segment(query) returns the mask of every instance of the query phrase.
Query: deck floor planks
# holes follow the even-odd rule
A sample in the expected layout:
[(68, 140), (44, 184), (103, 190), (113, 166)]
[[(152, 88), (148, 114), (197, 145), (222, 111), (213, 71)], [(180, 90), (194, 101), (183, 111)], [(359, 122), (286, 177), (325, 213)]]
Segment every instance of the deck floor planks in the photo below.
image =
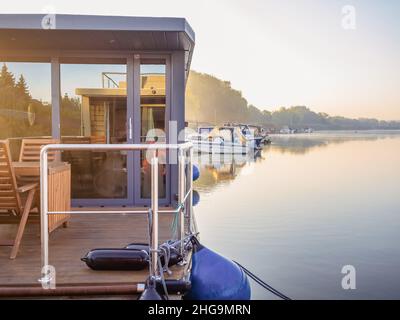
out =
[[(61, 228), (50, 234), (49, 261), (56, 269), (56, 283), (65, 285), (74, 284), (121, 283), (143, 283), (148, 275), (148, 270), (138, 271), (91, 271), (81, 259), (90, 249), (99, 248), (120, 248), (130, 243), (148, 243), (148, 227), (147, 216), (143, 214), (117, 215), (111, 215), (103, 213), (97, 213), (88, 215), (73, 215), (67, 228)], [(18, 256), (14, 261), (9, 259), (10, 247), (0, 247), (0, 286), (25, 285), (37, 285), (41, 267), (40, 262), (40, 224), (32, 223), (27, 225)], [(174, 215), (169, 213), (160, 213), (159, 218), (160, 227), (159, 231), (160, 243), (171, 238), (171, 227)], [(15, 233), (16, 226), (6, 225), (0, 225), (0, 237), (11, 236)], [(168, 278), (180, 279), (184, 273), (184, 267), (172, 267), (173, 274)]]

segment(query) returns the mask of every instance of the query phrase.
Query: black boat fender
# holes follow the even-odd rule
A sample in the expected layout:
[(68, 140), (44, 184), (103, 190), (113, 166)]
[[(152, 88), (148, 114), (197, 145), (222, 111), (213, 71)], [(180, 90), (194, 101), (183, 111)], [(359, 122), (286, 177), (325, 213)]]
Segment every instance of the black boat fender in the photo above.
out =
[(97, 270), (131, 270), (135, 271), (142, 270), (148, 267), (149, 256), (147, 252), (142, 250), (116, 249), (93, 249), (86, 254), (81, 260), (85, 262), (90, 269)]
[(128, 249), (142, 251), (142, 250), (148, 252), (150, 251), (150, 247), (149, 244), (141, 243), (132, 243), (125, 246), (125, 249)]
[[(191, 283), (189, 280), (179, 279), (178, 280), (172, 279), (166, 279), (164, 280), (166, 288), (169, 294), (184, 294), (189, 291), (191, 290)], [(156, 288), (159, 293), (162, 293), (164, 290), (162, 281), (157, 279), (156, 282)]]
[[(183, 257), (175, 247), (170, 246), (169, 249), (169, 255), (168, 266), (170, 267), (177, 264), (183, 260)], [(137, 244), (133, 243), (131, 244), (130, 244), (125, 247), (126, 249), (135, 250), (144, 250), (149, 253), (150, 252), (149, 245), (145, 244)], [(165, 264), (165, 254), (164, 250), (161, 250), (160, 255), (161, 264), (164, 266)], [(163, 248), (163, 245), (160, 247)]]
[[(142, 270), (148, 267), (149, 259), (149, 246), (146, 244), (130, 244), (124, 248), (114, 249), (94, 249), (88, 252), (81, 260), (85, 262), (87, 266), (93, 270), (100, 270), (121, 271), (125, 270), (136, 271)], [(168, 267), (172, 266), (182, 261), (182, 257), (175, 248), (171, 247), (169, 252)], [(161, 264), (164, 266), (165, 262), (165, 254), (160, 253)]]

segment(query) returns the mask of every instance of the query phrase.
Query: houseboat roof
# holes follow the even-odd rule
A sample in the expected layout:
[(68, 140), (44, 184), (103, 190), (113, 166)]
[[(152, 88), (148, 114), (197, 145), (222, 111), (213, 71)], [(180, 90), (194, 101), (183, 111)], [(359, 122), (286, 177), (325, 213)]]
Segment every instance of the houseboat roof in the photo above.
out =
[[(185, 18), (145, 17), (113, 16), (78, 15), (57, 14), (52, 16), (44, 14), (0, 14), (0, 56), (5, 56), (5, 50), (92, 50), (115, 51), (167, 51), (182, 50), (186, 52), (187, 71), (189, 68), (195, 41), (195, 33)], [(51, 24), (46, 29), (46, 19), (52, 19)]]

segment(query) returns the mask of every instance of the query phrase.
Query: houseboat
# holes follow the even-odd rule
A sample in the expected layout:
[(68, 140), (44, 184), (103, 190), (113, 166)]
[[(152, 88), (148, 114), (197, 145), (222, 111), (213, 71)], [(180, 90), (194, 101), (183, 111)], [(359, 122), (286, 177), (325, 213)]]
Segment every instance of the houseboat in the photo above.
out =
[[(185, 128), (185, 90), (195, 43), (195, 34), (185, 18), (161, 18), (39, 14), (4, 15), (0, 16), (0, 204), (0, 298), (115, 297), (153, 299), (186, 297), (192, 299), (229, 298), (250, 299), (250, 288), (241, 268), (200, 245), (193, 207), (193, 143), (178, 140), (179, 133)], [(204, 270), (204, 266), (220, 265), (229, 277), (209, 277), (210, 269)], [(214, 281), (213, 288), (220, 286), (221, 290), (210, 293), (198, 284)], [(208, 263), (207, 259), (220, 259), (222, 263)], [(198, 281), (199, 277), (208, 281)]]
[[(0, 15), (0, 61), (3, 67), (0, 77), (0, 111), (1, 133), (0, 158), (0, 237), (3, 245), (0, 249), (0, 297), (30, 297), (123, 295), (133, 297), (143, 291), (149, 276), (149, 268), (135, 271), (94, 271), (80, 259), (95, 248), (123, 248), (132, 243), (144, 243), (149, 245), (150, 275), (160, 274), (157, 253), (159, 245), (168, 241), (180, 241), (178, 247), (182, 262), (170, 267), (170, 273), (164, 273), (167, 282), (174, 280), (181, 287), (170, 294), (184, 293), (189, 280), (191, 254), (185, 237), (198, 231), (194, 229), (191, 193), (190, 165), (191, 145), (178, 142), (176, 133), (184, 128), (185, 86), (188, 75), (195, 42), (195, 34), (185, 19), (174, 18), (121, 17), (66, 15)], [(22, 76), (26, 84), (27, 95), (16, 101), (8, 99), (8, 90), (16, 92)], [(150, 129), (159, 129), (158, 142), (146, 136)], [(176, 159), (168, 162), (162, 160), (162, 156)], [(149, 238), (149, 218), (153, 227)]]

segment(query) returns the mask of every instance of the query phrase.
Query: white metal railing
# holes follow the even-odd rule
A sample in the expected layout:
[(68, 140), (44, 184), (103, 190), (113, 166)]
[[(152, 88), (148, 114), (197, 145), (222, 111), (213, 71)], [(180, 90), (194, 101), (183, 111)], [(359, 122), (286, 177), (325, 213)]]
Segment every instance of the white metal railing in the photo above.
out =
[[(193, 192), (193, 181), (192, 177), (193, 173), (193, 145), (189, 142), (179, 144), (96, 144), (50, 144), (42, 147), (40, 155), (40, 175), (41, 223), (41, 253), (42, 275), (40, 282), (48, 284), (51, 280), (49, 272), (49, 243), (48, 220), (48, 215), (67, 214), (75, 215), (88, 214), (92, 214), (100, 211), (103, 214), (134, 214), (143, 213), (150, 214), (151, 218), (150, 231), (151, 229), (150, 250), (150, 276), (156, 278), (159, 271), (158, 262), (158, 244), (159, 240), (158, 233), (158, 215), (159, 211), (158, 204), (158, 168), (159, 162), (156, 150), (176, 150), (178, 161), (178, 205), (176, 209), (170, 210), (163, 210), (162, 213), (174, 213), (179, 214), (179, 224), (178, 239), (180, 242), (180, 252), (183, 258), (183, 264), (186, 263), (185, 258), (184, 245), (185, 237), (191, 232), (195, 231), (194, 227), (192, 202)], [(51, 150), (55, 151), (72, 150), (77, 151), (81, 150), (124, 151), (147, 150), (152, 151), (151, 158), (151, 208), (148, 210), (96, 210), (90, 211), (86, 210), (52, 211), (48, 211), (48, 152)], [(188, 170), (184, 169), (188, 163)]]
[[(111, 77), (114, 76), (124, 76), (126, 82), (126, 77), (127, 73), (125, 72), (102, 72), (102, 88), (119, 88), (119, 82)], [(107, 83), (107, 87), (106, 85)]]

